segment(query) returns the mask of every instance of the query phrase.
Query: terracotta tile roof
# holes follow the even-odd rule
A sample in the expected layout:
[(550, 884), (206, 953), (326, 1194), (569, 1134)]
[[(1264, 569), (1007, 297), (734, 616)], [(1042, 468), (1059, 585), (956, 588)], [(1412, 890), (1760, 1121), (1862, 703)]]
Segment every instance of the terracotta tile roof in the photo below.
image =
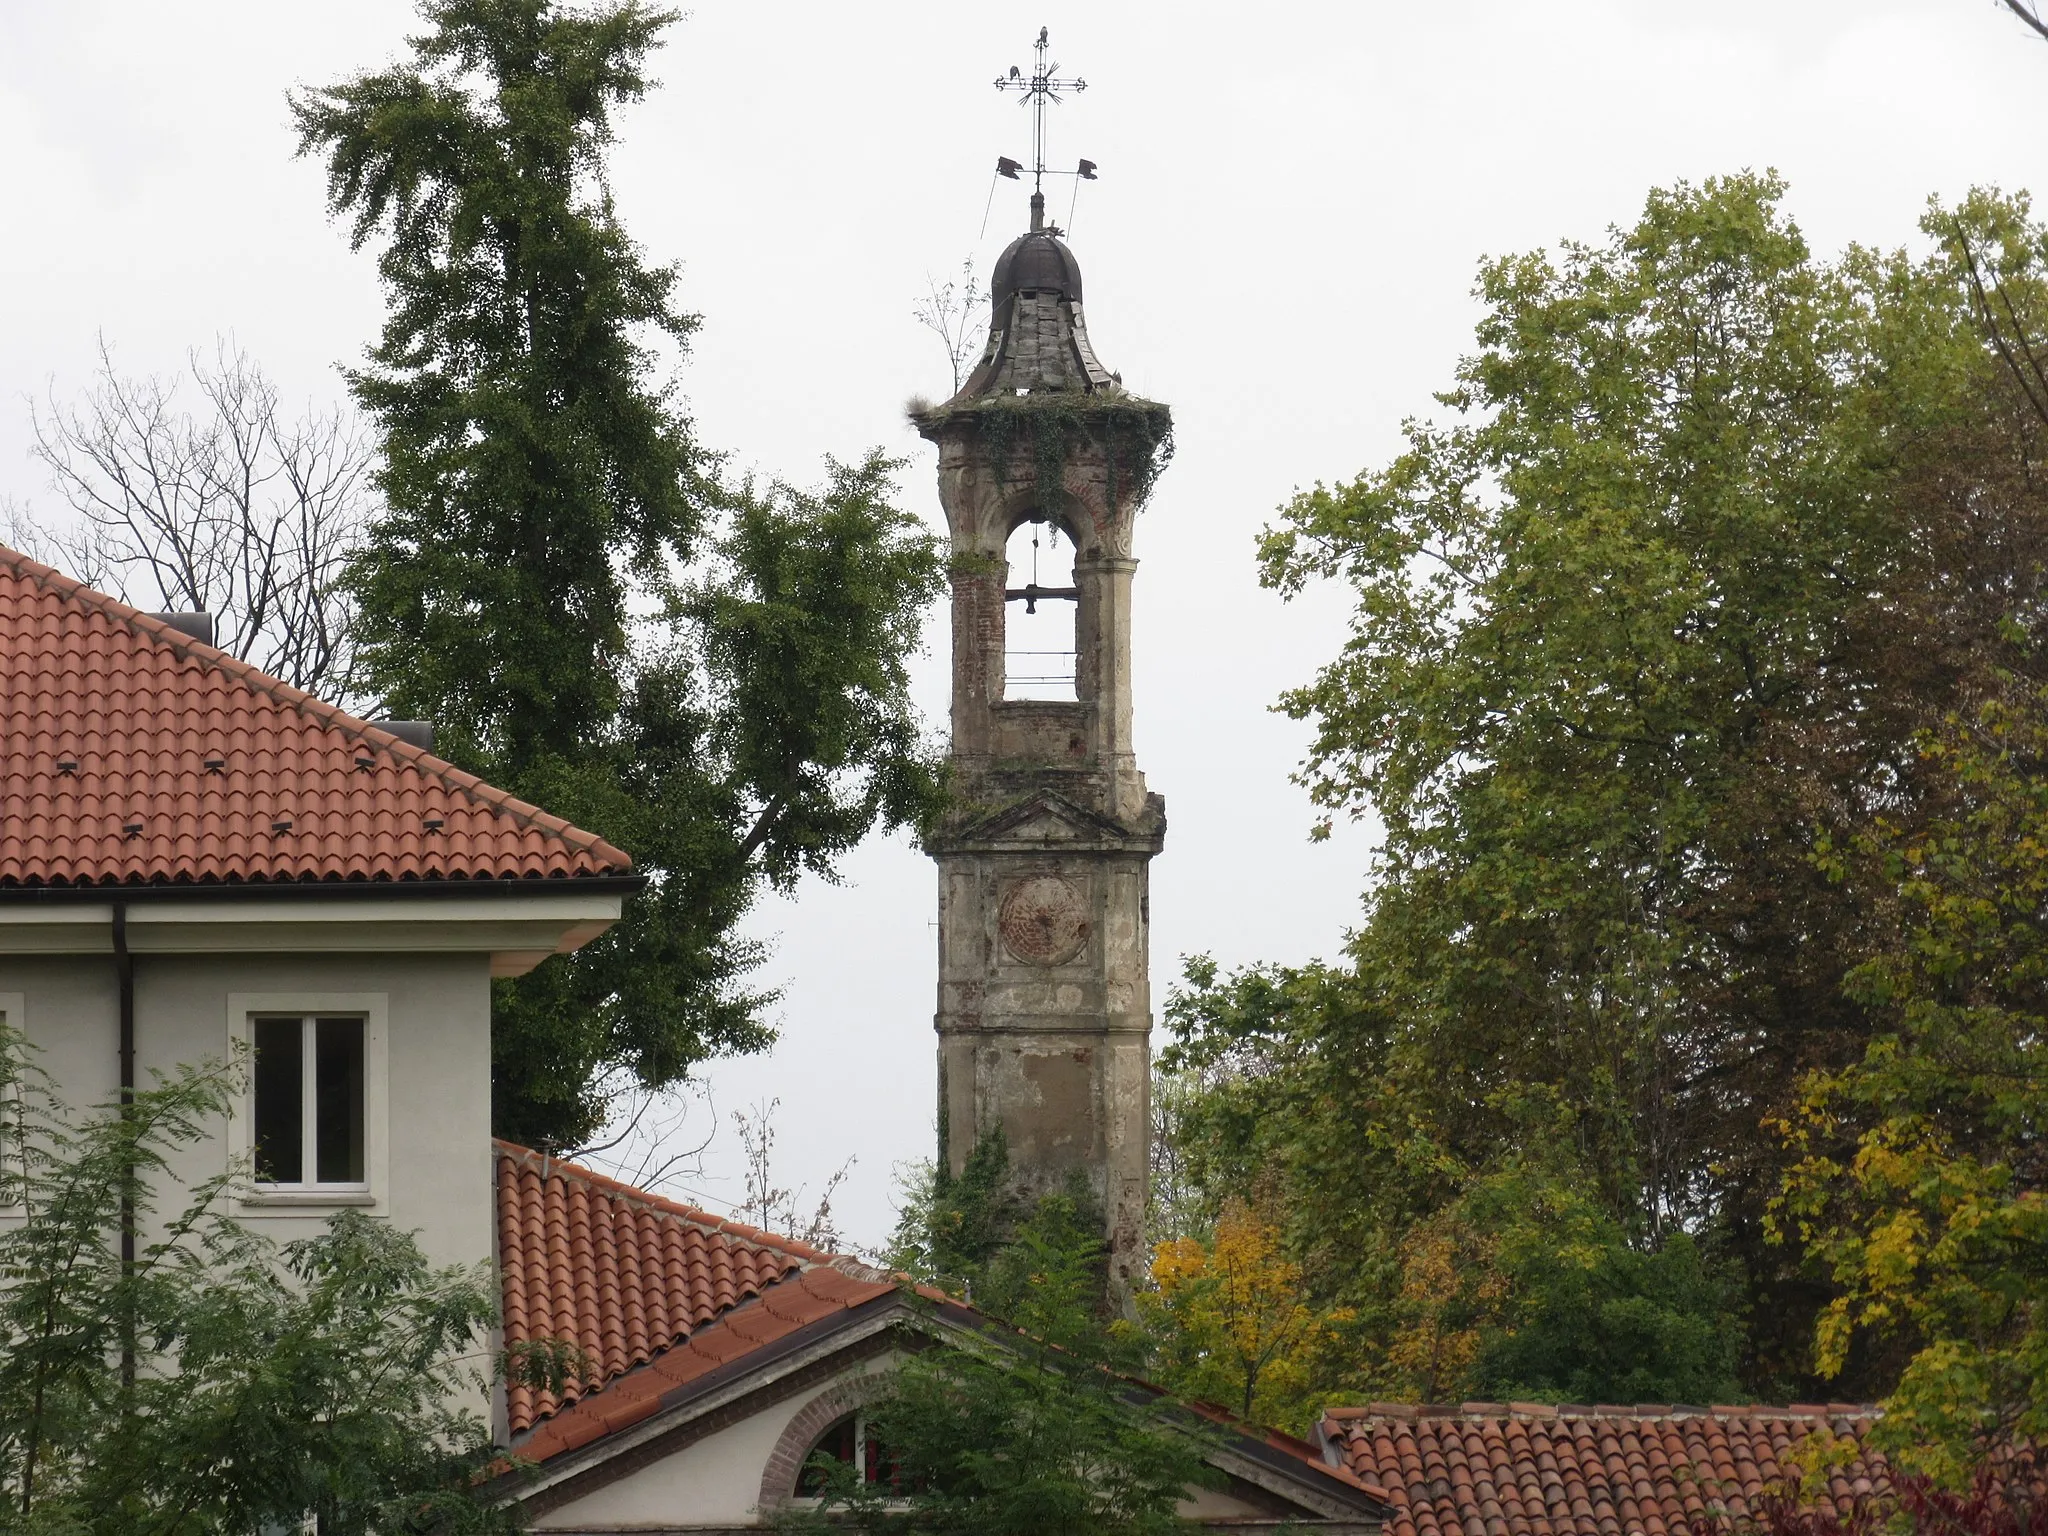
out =
[(542, 1423), (529, 1437), (513, 1446), (522, 1459), (539, 1462), (620, 1431), (659, 1412), (667, 1395), (715, 1369), (736, 1361), (814, 1323), (891, 1296), (897, 1290), (892, 1281), (864, 1281), (827, 1265), (801, 1270), (765, 1291), (759, 1298), (729, 1312), (651, 1361)]
[(1863, 1404), (1688, 1408), (1665, 1405), (1574, 1407), (1469, 1403), (1456, 1408), (1385, 1404), (1329, 1412), (1320, 1430), (1354, 1474), (1383, 1488), (1396, 1510), (1384, 1536), (1686, 1536), (1694, 1518), (1721, 1507), (1739, 1516), (1772, 1485), (1797, 1489), (1801, 1444), (1818, 1430), (1838, 1437), (1820, 1503), (1843, 1515), (1856, 1498), (1887, 1490), (1884, 1462), (1861, 1443), (1878, 1410)]
[[(506, 1392), (514, 1454), (535, 1464), (581, 1448), (651, 1417), (710, 1371), (736, 1364), (806, 1328), (898, 1295), (902, 1277), (633, 1188), (594, 1171), (497, 1141), (498, 1249), (506, 1346), (548, 1339), (572, 1339), (592, 1362), (592, 1371), (557, 1397), (515, 1385)], [(1245, 1425), (1211, 1404), (1191, 1406), (1234, 1435), (1380, 1500), (1386, 1497), (1371, 1479), (1327, 1461), (1315, 1445)], [(999, 1335), (1007, 1329), (958, 1299), (924, 1284), (914, 1292), (956, 1321)]]
[(603, 841), (146, 615), (0, 545), (0, 889), (30, 887), (493, 879), (624, 874), (629, 856)]
[[(1319, 1472), (1383, 1501), (1388, 1499), (1387, 1493), (1378, 1483), (1361, 1476), (1340, 1460), (1334, 1463), (1326, 1459), (1317, 1446), (1281, 1431), (1242, 1420), (1221, 1406), (1207, 1401), (1182, 1399), (1184, 1406), (1237, 1436), (1261, 1443), (1269, 1449), (1313, 1467)], [(1166, 1389), (1142, 1383), (1163, 1395)]]
[[(641, 1191), (588, 1169), (499, 1141), (495, 1146), (503, 1330), (508, 1348), (544, 1338), (573, 1340), (591, 1363), (585, 1379), (569, 1385), (561, 1397), (514, 1384), (507, 1393), (510, 1428), (518, 1434), (697, 1335), (706, 1325), (798, 1273), (842, 1262), (822, 1250)], [(606, 1413), (633, 1394), (614, 1388), (603, 1392)]]

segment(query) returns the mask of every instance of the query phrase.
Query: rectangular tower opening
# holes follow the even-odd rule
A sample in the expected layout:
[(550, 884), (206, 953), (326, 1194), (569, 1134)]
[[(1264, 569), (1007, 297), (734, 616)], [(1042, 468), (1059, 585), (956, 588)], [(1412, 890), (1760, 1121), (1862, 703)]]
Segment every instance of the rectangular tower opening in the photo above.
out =
[(1003, 697), (1008, 700), (1076, 701), (1076, 624), (1078, 595), (1074, 580), (1072, 541), (1062, 534), (1056, 522), (1023, 522), (1011, 534), (1006, 547), (1005, 677)]

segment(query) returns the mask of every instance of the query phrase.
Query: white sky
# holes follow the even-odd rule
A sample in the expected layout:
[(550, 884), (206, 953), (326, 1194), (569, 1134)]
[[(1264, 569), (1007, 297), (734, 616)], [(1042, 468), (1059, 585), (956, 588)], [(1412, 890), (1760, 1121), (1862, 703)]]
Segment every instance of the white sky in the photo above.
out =
[[(990, 87), (1049, 23), (1056, 58), (1091, 87), (1056, 110), (1050, 161), (1098, 160), (1073, 226), (1097, 353), (1133, 387), (1175, 407), (1180, 453), (1138, 529), (1136, 685), (1140, 761), (1169, 804), (1168, 849), (1153, 868), (1155, 1006), (1185, 953), (1210, 950), (1227, 963), (1333, 955), (1355, 911), (1369, 844), (1359, 832), (1311, 847), (1306, 798), (1287, 781), (1305, 734), (1267, 707), (1335, 648), (1344, 611), (1334, 594), (1289, 608), (1256, 588), (1251, 541), (1292, 488), (1380, 463), (1470, 339), (1475, 261), (1631, 220), (1652, 184), (1773, 165), (1792, 181), (1791, 205), (1817, 247), (1908, 241), (1927, 195), (2038, 176), (2048, 50), (1991, 0), (1728, 0), (1690, 7), (1639, 0), (1211, 4), (700, 3), (654, 63), (663, 88), (625, 119), (614, 184), (628, 227), (654, 258), (683, 262), (683, 302), (706, 318), (683, 379), (703, 439), (742, 465), (800, 480), (877, 442), (908, 458), (904, 497), (940, 525), (929, 452), (901, 420), (907, 396), (942, 393), (950, 373), (940, 346), (909, 314), (927, 276), (987, 262), (1023, 222), (1022, 193), (1003, 182), (985, 238), (978, 238), (995, 155), (1027, 156), (1024, 113)], [(284, 90), (386, 61), (414, 20), (399, 0), (0, 1), (0, 496), (49, 510), (55, 501), (26, 453), (28, 396), (79, 390), (102, 332), (128, 370), (165, 370), (229, 332), (293, 392), (331, 398), (382, 314), (373, 268), (324, 217), (318, 167), (294, 161)], [(890, 1167), (931, 1147), (934, 875), (914, 847), (881, 841), (847, 861), (845, 883), (765, 908), (784, 1037), (770, 1056), (708, 1069), (719, 1113), (779, 1095), (779, 1182), (817, 1184), (850, 1153), (860, 1159), (837, 1204), (854, 1237), (879, 1242), (890, 1224)], [(736, 1143), (727, 1125), (686, 1188), (716, 1201), (741, 1197)], [(927, 657), (920, 696), (942, 712), (944, 678)]]

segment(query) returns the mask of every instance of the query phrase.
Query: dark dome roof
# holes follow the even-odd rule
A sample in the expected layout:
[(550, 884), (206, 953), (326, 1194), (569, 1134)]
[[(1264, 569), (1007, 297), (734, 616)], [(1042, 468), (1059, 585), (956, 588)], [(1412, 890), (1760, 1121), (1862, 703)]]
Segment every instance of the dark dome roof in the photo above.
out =
[(1019, 237), (1004, 250), (995, 263), (991, 281), (991, 303), (998, 310), (1019, 291), (1055, 292), (1075, 304), (1082, 300), (1082, 282), (1079, 266), (1072, 252), (1054, 235), (1036, 231)]

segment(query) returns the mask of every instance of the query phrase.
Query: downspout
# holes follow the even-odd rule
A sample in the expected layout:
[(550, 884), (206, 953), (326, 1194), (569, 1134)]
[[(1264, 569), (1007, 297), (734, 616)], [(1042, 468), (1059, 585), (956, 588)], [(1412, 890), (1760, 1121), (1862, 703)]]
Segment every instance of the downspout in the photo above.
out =
[[(118, 1059), (120, 1108), (124, 1122), (132, 1119), (136, 1081), (135, 1050), (134, 967), (127, 940), (127, 903), (118, 899), (113, 902), (112, 939), (118, 990)], [(135, 1166), (133, 1147), (127, 1150), (120, 1191), (120, 1256), (123, 1281), (132, 1280), (136, 1259), (136, 1232), (134, 1186)], [(121, 1379), (124, 1390), (132, 1391), (135, 1384), (136, 1358), (133, 1316), (123, 1319), (121, 1351)]]

